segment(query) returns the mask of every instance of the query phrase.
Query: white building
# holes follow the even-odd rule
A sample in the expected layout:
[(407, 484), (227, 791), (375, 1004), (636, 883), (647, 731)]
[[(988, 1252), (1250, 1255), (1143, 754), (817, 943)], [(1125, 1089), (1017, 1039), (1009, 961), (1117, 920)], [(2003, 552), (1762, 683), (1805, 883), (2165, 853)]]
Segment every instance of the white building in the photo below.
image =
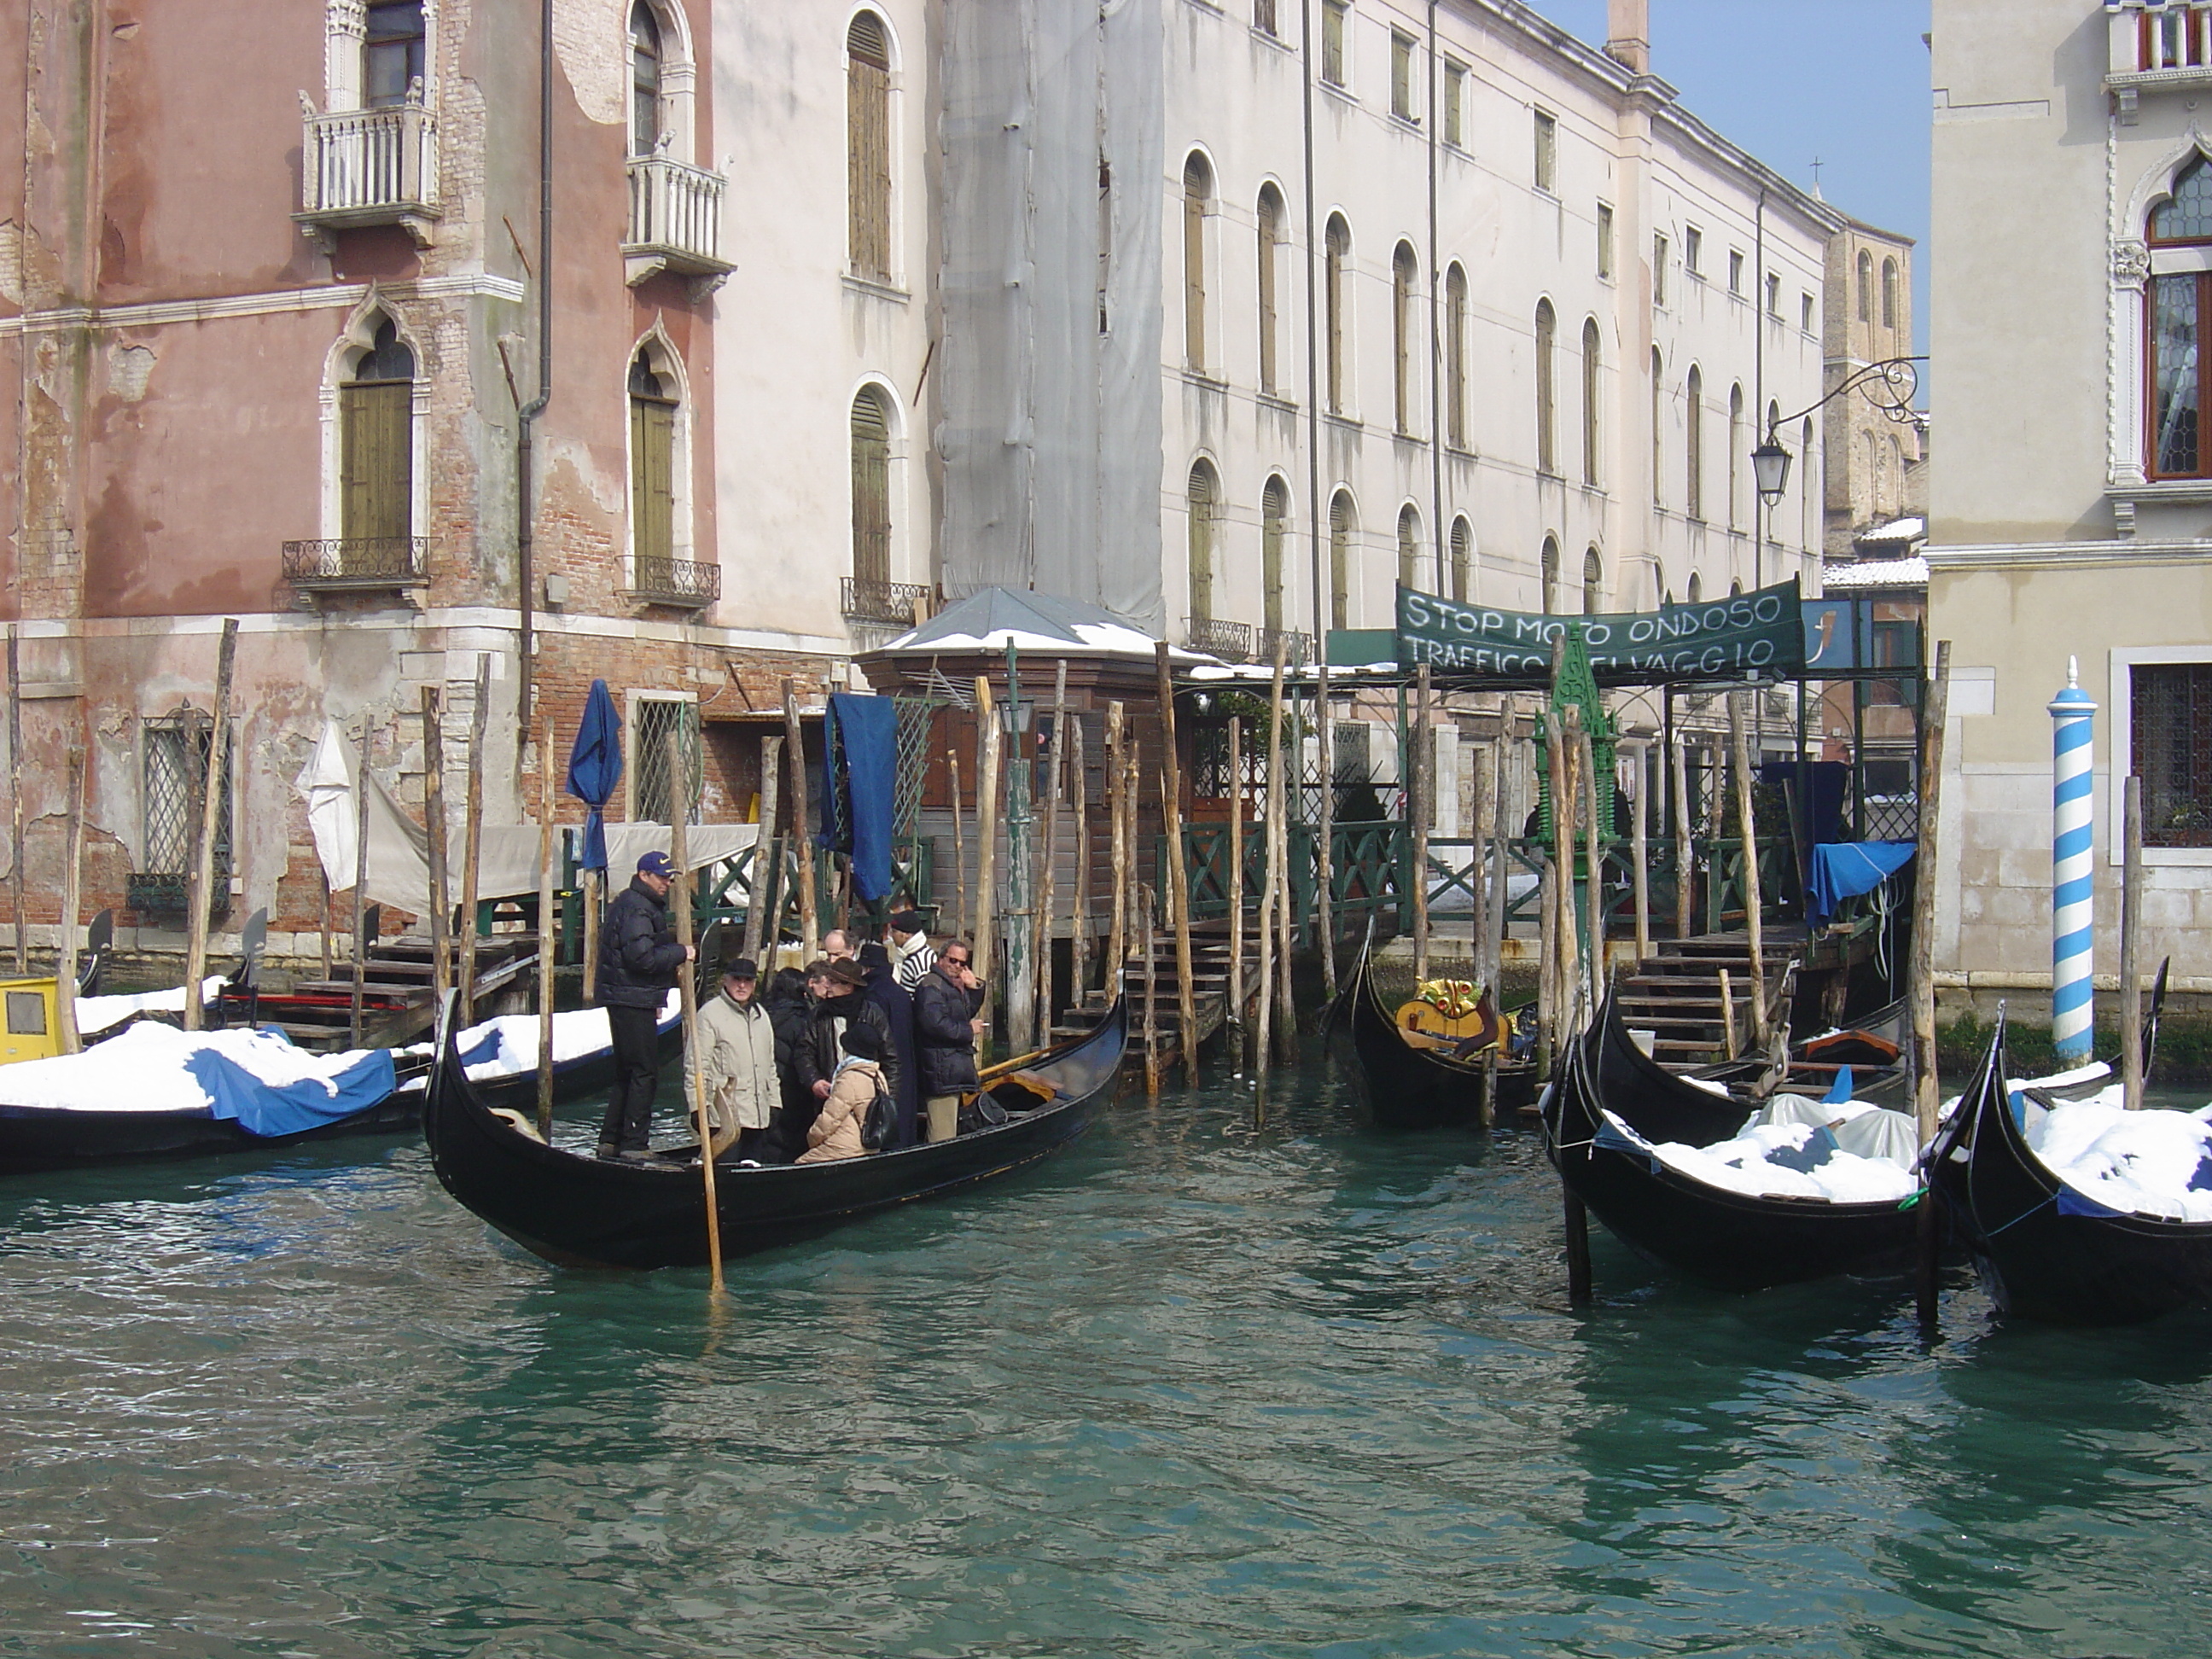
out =
[(1308, 15), (1291, 0), (1134, 0), (1115, 9), (1025, 0), (1000, 53), (945, 52), (946, 158), (943, 460), (946, 587), (1036, 584), (1234, 649), (1245, 629), (1389, 628), (1395, 580), (1519, 608), (1625, 608), (1817, 573), (1822, 482), (1816, 418), (1781, 434), (1800, 460), (1761, 547), (1747, 458), (1767, 415), (1799, 412), (1821, 398), (1824, 250), (1843, 220), (1704, 126), (1644, 67), (1643, 6), (1617, 4), (1611, 49), (1589, 47), (1509, 0), (1319, 0)]
[(2121, 780), (2132, 770), (2145, 781), (2148, 959), (2172, 953), (2176, 975), (2212, 980), (2212, 436), (2204, 430), (2203, 339), (2212, 309), (2212, 143), (2200, 105), (2212, 88), (2212, 6), (2120, 0), (1937, 0), (1934, 13), (1934, 417), (1944, 437), (1931, 469), (1929, 631), (1955, 644), (1943, 831), (1948, 884), (1939, 916), (1938, 963), (1996, 988), (2048, 986), (2051, 958), (2051, 723), (2045, 708), (2077, 659), (2082, 686), (2096, 699), (2097, 969), (2105, 977), (2117, 966)]

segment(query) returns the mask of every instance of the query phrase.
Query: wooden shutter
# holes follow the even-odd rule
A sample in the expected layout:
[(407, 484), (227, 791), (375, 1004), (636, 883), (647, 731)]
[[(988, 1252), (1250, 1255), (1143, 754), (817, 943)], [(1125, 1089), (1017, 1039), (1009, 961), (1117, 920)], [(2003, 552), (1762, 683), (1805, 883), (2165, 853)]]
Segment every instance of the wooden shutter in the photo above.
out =
[(848, 203), (850, 257), (856, 274), (880, 282), (890, 281), (890, 72), (888, 45), (880, 21), (869, 13), (856, 15), (848, 31)]
[(1276, 284), (1281, 208), (1279, 198), (1270, 191), (1264, 191), (1260, 198), (1258, 221), (1258, 289), (1260, 319), (1259, 376), (1261, 392), (1271, 394), (1277, 391), (1277, 302)]
[(1194, 371), (1203, 371), (1206, 365), (1206, 287), (1204, 237), (1209, 183), (1208, 174), (1202, 161), (1194, 155), (1187, 163), (1184, 177), (1183, 242), (1185, 286), (1186, 365)]
[(1263, 625), (1271, 634), (1282, 629), (1283, 557), (1286, 528), (1287, 494), (1279, 479), (1270, 479), (1263, 493), (1263, 562), (1262, 582)]
[(342, 535), (350, 542), (405, 538), (411, 534), (411, 382), (342, 386), (340, 389), (342, 503)]
[(633, 396), (631, 406), (633, 552), (637, 562), (657, 561), (665, 566), (672, 560), (674, 550), (674, 404)]
[(1188, 541), (1191, 619), (1194, 622), (1210, 620), (1213, 614), (1212, 540), (1215, 505), (1213, 477), (1210, 469), (1202, 462), (1191, 470), (1188, 487)]
[(886, 589), (890, 580), (890, 520), (888, 420), (882, 403), (875, 393), (864, 392), (854, 400), (850, 416), (853, 573), (856, 584), (865, 588)]

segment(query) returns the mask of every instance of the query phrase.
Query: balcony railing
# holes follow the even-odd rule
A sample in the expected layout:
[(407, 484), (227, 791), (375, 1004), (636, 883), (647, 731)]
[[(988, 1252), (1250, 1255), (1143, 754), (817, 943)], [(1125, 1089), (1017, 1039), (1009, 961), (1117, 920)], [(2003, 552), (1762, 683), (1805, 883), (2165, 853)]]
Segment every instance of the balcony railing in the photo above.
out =
[(655, 605), (689, 609), (704, 609), (718, 602), (721, 591), (721, 571), (719, 564), (641, 556), (635, 560), (632, 598)]
[(661, 156), (632, 157), (628, 163), (630, 198), (629, 235), (623, 247), (628, 282), (633, 286), (663, 270), (713, 287), (733, 268), (720, 253), (720, 221), (724, 179), (717, 173)]
[(2108, 0), (2110, 44), (2108, 84), (2125, 89), (2137, 86), (2198, 85), (2212, 80), (2212, 5), (2169, 0)]
[(1278, 640), (1283, 643), (1286, 666), (1301, 666), (1312, 659), (1314, 641), (1310, 634), (1302, 630), (1272, 629), (1261, 628), (1255, 632), (1253, 661), (1272, 665)]
[(285, 582), (302, 592), (391, 589), (427, 585), (428, 537), (334, 538), (293, 541), (283, 544), (283, 568)]
[(841, 608), (843, 617), (851, 621), (908, 629), (925, 620), (935, 601), (935, 590), (930, 586), (878, 581), (848, 576), (842, 579)]
[(1248, 624), (1211, 618), (1188, 618), (1185, 641), (1188, 649), (1216, 657), (1224, 662), (1242, 663), (1253, 659), (1254, 629)]
[(437, 173), (436, 122), (428, 108), (412, 101), (392, 107), (319, 113), (305, 111), (302, 155), (302, 210), (295, 217), (312, 234), (322, 235), (340, 228), (398, 224), (420, 244), (428, 243), (430, 224), (438, 216), (434, 199)]

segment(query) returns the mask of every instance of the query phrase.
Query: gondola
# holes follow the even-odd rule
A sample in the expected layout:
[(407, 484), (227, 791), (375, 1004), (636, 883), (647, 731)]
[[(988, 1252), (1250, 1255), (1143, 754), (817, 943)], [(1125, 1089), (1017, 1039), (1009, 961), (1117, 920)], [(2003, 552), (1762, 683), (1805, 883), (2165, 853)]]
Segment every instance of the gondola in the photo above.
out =
[[(363, 1109), (295, 1134), (254, 1134), (235, 1120), (200, 1109), (118, 1110), (25, 1104), (6, 1099), (9, 1068), (0, 1069), (0, 1175), (234, 1153), (354, 1137), (403, 1134), (418, 1130), (433, 1055), (427, 1044), (413, 1051), (392, 1051), (394, 1086)], [(603, 1088), (612, 1079), (611, 1048), (599, 1047), (556, 1066), (556, 1099), (562, 1102)], [(487, 1105), (528, 1115), (535, 1111), (537, 1074), (534, 1069), (481, 1082), (476, 1087)], [(664, 1063), (681, 1049), (681, 1025), (672, 1000), (659, 1025)]]
[[(603, 1161), (544, 1144), (483, 1104), (458, 1062), (448, 1014), (425, 1105), (423, 1130), (438, 1178), (456, 1200), (526, 1249), (558, 1265), (640, 1269), (699, 1265), (708, 1259), (702, 1182), (695, 1156), (670, 1158), (660, 1165)], [(872, 1212), (960, 1188), (1037, 1160), (1078, 1137), (1111, 1090), (1127, 1039), (1127, 1007), (1119, 1002), (1097, 1029), (1018, 1066), (985, 1073), (994, 1099), (1009, 1107), (1005, 1122), (944, 1141), (826, 1164), (750, 1168), (717, 1160), (718, 1222), (723, 1253), (732, 1256), (813, 1237)], [(1031, 1079), (1050, 1090), (1048, 1100), (1023, 1085)]]
[[(1393, 1129), (1435, 1127), (1476, 1121), (1480, 1104), (1485, 1066), (1481, 1059), (1461, 1059), (1446, 1050), (1417, 1048), (1407, 1042), (1376, 985), (1370, 955), (1364, 951), (1329, 1012), (1326, 1026), (1330, 1050), (1350, 1079), (1375, 1123)], [(1498, 1066), (1495, 1110), (1501, 1118), (1534, 1099), (1534, 1067), (1529, 1060), (1501, 1058)]]
[(2212, 1223), (2192, 1223), (2112, 1210), (2075, 1191), (2036, 1156), (2012, 1109), (2008, 1090), (1993, 1080), (2003, 1077), (2001, 1022), (1995, 1049), (1998, 1058), (1960, 1103), (1934, 1147), (1932, 1184), (1998, 1310), (2021, 1318), (2081, 1326), (2136, 1324), (2212, 1298)]
[(1736, 1136), (1749, 1113), (1746, 1103), (1711, 1092), (1667, 1071), (1637, 1048), (1609, 994), (1588, 1032), (1568, 1046), (1542, 1112), (1548, 1154), (1564, 1182), (1611, 1231), (1639, 1255), (1725, 1288), (1751, 1291), (1834, 1274), (1891, 1272), (1909, 1266), (1917, 1228), (1911, 1206), (1896, 1202), (1844, 1203), (1821, 1199), (1746, 1194), (1708, 1184), (1660, 1163), (1604, 1121), (1607, 1109), (1647, 1142), (1711, 1146)]

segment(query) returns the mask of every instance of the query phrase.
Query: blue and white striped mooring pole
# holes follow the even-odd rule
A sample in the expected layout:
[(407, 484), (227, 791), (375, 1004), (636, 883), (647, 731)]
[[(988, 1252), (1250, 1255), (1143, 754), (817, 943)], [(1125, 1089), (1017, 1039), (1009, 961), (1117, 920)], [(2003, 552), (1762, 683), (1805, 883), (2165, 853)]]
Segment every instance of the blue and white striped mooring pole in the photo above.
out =
[(2093, 741), (2096, 703), (2079, 687), (2077, 659), (2069, 657), (2068, 684), (2047, 706), (2054, 722), (2053, 963), (2052, 1039), (2055, 1055), (2063, 1064), (2080, 1064), (2091, 1059), (2094, 1015)]

